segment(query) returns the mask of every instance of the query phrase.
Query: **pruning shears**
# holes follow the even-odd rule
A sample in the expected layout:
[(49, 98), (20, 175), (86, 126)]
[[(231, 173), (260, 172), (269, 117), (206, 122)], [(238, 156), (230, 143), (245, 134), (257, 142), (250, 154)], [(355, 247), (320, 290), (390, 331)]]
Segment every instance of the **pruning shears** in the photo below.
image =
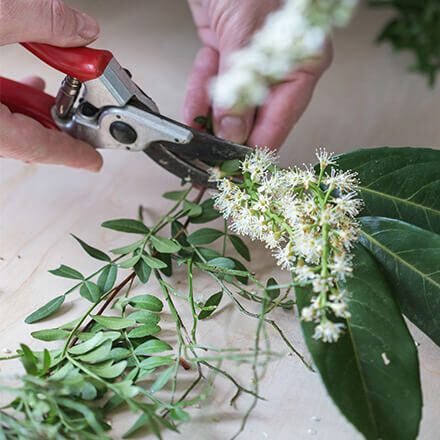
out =
[(50, 95), (26, 85), (0, 77), (0, 101), (13, 112), (21, 113), (33, 118), (49, 129), (61, 130), (78, 139), (84, 140), (96, 148), (117, 149), (137, 152), (142, 151), (163, 167), (180, 178), (205, 187), (215, 186), (209, 179), (207, 163), (217, 163), (241, 158), (252, 151), (250, 148), (227, 141), (187, 126), (160, 114), (157, 106), (153, 100), (141, 90), (131, 78), (130, 72), (121, 66), (111, 52), (84, 47), (78, 48), (62, 48), (36, 43), (21, 43), (24, 47), (44, 62), (66, 75), (55, 98)]

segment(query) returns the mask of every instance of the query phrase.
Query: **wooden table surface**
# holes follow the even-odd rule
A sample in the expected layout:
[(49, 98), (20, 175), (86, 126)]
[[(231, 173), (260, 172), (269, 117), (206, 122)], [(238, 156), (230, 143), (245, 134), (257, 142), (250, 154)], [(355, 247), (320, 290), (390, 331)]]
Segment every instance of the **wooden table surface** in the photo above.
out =
[[(146, 157), (122, 152), (104, 152), (105, 166), (98, 176), (62, 167), (29, 165), (2, 159), (0, 164), (0, 348), (15, 350), (20, 342), (40, 346), (28, 335), (31, 331), (68, 321), (85, 307), (72, 296), (59, 314), (49, 322), (29, 326), (23, 323), (25, 316), (70, 286), (71, 282), (50, 276), (47, 271), (63, 263), (89, 273), (97, 266), (84, 255), (68, 233), (73, 233), (103, 249), (113, 248), (125, 241), (121, 235), (98, 227), (103, 220), (124, 217), (135, 217), (139, 203), (146, 207), (146, 219), (153, 221), (166, 209), (159, 194), (178, 187), (178, 182)], [(316, 147), (323, 146), (337, 153), (363, 147), (390, 145), (437, 146), (440, 138), (440, 88), (428, 89), (424, 78), (406, 73), (406, 67), (411, 60), (410, 55), (393, 56), (388, 46), (373, 46), (374, 36), (389, 16), (388, 12), (361, 8), (351, 26), (335, 35), (335, 62), (319, 85), (309, 109), (289, 138), (281, 154), (283, 164), (311, 162)], [(95, 46), (110, 49), (134, 74), (138, 84), (154, 97), (162, 112), (180, 119), (185, 85), (199, 43), (184, 0), (134, 0), (127, 2), (114, 0), (76, 1), (69, 3), (94, 15), (101, 22), (102, 34)], [(308, 371), (296, 357), (287, 355), (271, 364), (263, 382), (261, 391), (268, 401), (260, 403), (251, 418), (242, 439), (291, 439), (348, 440), (361, 438), (337, 411), (328, 397), (317, 375)], [(241, 413), (250, 402), (244, 397), (240, 398), (237, 411), (227, 405), (232, 388), (225, 381), (219, 380), (214, 394), (198, 408), (191, 409), (194, 420), (181, 428), (182, 436), (166, 433), (165, 438), (226, 440), (239, 426)], [(440, 427), (438, 396), (440, 392), (440, 350), (417, 330), (411, 328), (419, 347), (425, 406), (419, 439), (427, 440), (437, 438)], [(251, 343), (256, 323), (252, 320), (244, 320), (241, 314), (225, 301), (219, 316), (201, 326), (201, 338), (204, 343), (246, 347)], [(50, 93), (55, 92), (62, 77), (18, 46), (0, 47), (0, 75), (14, 78), (37, 72), (46, 79)], [(295, 313), (278, 312), (276, 318), (299, 351), (306, 351)], [(269, 254), (259, 247), (251, 245), (255, 260), (252, 267), (263, 279), (278, 273)], [(118, 438), (133, 420), (121, 414), (114, 418), (114, 439)], [(196, 281), (196, 287), (204, 292), (214, 292), (215, 286), (203, 278)], [(16, 372), (16, 363), (0, 363), (0, 373)], [(287, 352), (277, 336), (272, 334), (273, 349)], [(235, 368), (234, 372), (246, 382), (250, 377), (244, 368)], [(159, 294), (158, 287), (150, 283), (148, 291)], [(136, 291), (146, 293), (146, 287), (137, 286)], [(185, 274), (177, 273), (175, 280), (183, 278)]]

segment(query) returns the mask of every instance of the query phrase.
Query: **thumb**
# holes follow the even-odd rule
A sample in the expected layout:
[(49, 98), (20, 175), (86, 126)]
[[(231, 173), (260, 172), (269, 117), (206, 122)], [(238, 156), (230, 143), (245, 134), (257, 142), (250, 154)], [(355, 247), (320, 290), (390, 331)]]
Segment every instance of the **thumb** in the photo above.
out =
[(36, 42), (68, 47), (83, 46), (95, 40), (99, 33), (99, 26), (96, 20), (82, 12), (65, 5), (62, 0), (0, 0), (0, 45), (21, 42)]

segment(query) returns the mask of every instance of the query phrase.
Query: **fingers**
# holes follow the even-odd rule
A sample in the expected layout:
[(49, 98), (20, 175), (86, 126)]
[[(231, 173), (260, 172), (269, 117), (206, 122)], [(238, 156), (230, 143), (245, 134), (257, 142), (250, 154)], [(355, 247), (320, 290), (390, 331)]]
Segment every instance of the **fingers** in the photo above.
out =
[(311, 99), (318, 77), (305, 72), (296, 72), (291, 80), (274, 87), (270, 91), (269, 95), (264, 105), (259, 109), (253, 129), (248, 140), (248, 145), (253, 146), (266, 146), (271, 149), (279, 149), (282, 145), (293, 127), (299, 119), (307, 107)]
[(194, 119), (199, 116), (203, 116), (208, 117), (211, 105), (208, 87), (210, 80), (218, 73), (219, 57), (218, 52), (210, 46), (204, 46), (198, 53), (195, 61), (193, 70), (188, 80), (184, 106), (184, 120), (187, 125), (197, 128), (199, 128)]
[(99, 171), (102, 165), (102, 158), (96, 150), (84, 142), (75, 139), (66, 134), (53, 130), (47, 130), (40, 124), (32, 119), (20, 114), (12, 114), (6, 106), (0, 104), (0, 156), (24, 161), (30, 163), (60, 164), (76, 168), (81, 168), (95, 172)]
[(272, 149), (279, 149), (286, 139), (292, 129), (304, 112), (309, 104), (318, 81), (326, 69), (330, 66), (333, 57), (333, 53), (331, 41), (327, 40), (322, 56), (318, 59), (310, 62), (298, 70), (293, 72), (284, 82), (276, 86), (271, 89), (265, 103), (259, 110), (252, 131), (248, 140), (248, 145), (253, 146), (266, 146)]
[[(215, 134), (220, 137), (240, 144), (245, 144), (251, 132), (254, 123), (256, 108), (250, 108), (245, 111), (238, 112), (235, 108), (228, 108), (230, 109), (219, 107), (214, 101), (213, 106), (213, 125)], [(224, 58), (223, 54), (220, 58)]]
[(99, 26), (95, 19), (83, 13), (64, 4), (62, 0), (0, 0), (0, 45), (21, 42), (35, 42), (46, 43), (58, 46), (81, 46), (86, 45), (96, 39), (99, 33)]
[(20, 81), (20, 82), (27, 85), (37, 89), (41, 91), (44, 91), (45, 87), (45, 81), (41, 78), (37, 76), (28, 76), (24, 78)]

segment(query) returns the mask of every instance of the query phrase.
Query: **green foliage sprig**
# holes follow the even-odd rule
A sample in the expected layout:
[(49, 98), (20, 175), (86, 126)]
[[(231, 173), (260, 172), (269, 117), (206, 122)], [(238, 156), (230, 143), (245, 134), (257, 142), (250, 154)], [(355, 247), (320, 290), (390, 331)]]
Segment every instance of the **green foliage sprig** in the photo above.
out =
[[(0, 389), (14, 396), (14, 400), (0, 412), (0, 439), (108, 439), (111, 427), (107, 421), (113, 412), (123, 405), (133, 412), (140, 414), (135, 424), (125, 433), (124, 439), (146, 427), (160, 439), (163, 429), (177, 430), (176, 424), (188, 420), (189, 415), (184, 408), (204, 399), (212, 391), (214, 376), (221, 375), (232, 382), (236, 389), (231, 405), (243, 392), (253, 399), (236, 435), (243, 431), (247, 418), (260, 398), (258, 384), (266, 363), (279, 356), (271, 351), (266, 326), (271, 325), (294, 353), (300, 356), (276, 323), (266, 315), (276, 308), (292, 309), (293, 301), (287, 298), (291, 286), (281, 288), (273, 278), (265, 286), (236, 258), (227, 256), (228, 242), (244, 260), (250, 261), (250, 250), (239, 237), (229, 233), (225, 224), (222, 230), (206, 227), (189, 234), (187, 229), (190, 224), (204, 224), (221, 216), (214, 208), (212, 199), (201, 202), (204, 191), (200, 191), (194, 202), (187, 199), (193, 187), (163, 194), (175, 204), (152, 226), (144, 225), (141, 208), (139, 219), (120, 219), (103, 222), (104, 228), (135, 236), (127, 245), (112, 250), (113, 257), (73, 236), (88, 256), (103, 263), (101, 267), (86, 277), (77, 269), (64, 265), (50, 271), (53, 275), (73, 280), (76, 284), (65, 293), (53, 299), (25, 319), (30, 324), (46, 319), (62, 308), (67, 297), (76, 291), (88, 305), (80, 317), (62, 326), (32, 332), (33, 338), (50, 343), (63, 342), (60, 348), (33, 351), (23, 343), (16, 354), (7, 358), (19, 358), (26, 372), (19, 387), (2, 385)], [(198, 322), (213, 315), (224, 297), (228, 296), (242, 312), (256, 320), (257, 325), (253, 350), (244, 350), (232, 347), (217, 348), (198, 341)], [(194, 274), (201, 271), (208, 274), (218, 284), (218, 290), (205, 301), (196, 298)], [(249, 364), (253, 379), (251, 388), (243, 387), (221, 364), (229, 361)], [(173, 346), (161, 339), (161, 314), (165, 302), (174, 320), (177, 342)], [(129, 293), (134, 283), (145, 284), (154, 280), (162, 288), (163, 298), (147, 294), (133, 296)], [(175, 268), (186, 264), (188, 293), (184, 294), (166, 278), (171, 276)], [(188, 304), (191, 314), (191, 330), (187, 328), (173, 297), (181, 298)], [(194, 370), (193, 383), (178, 395), (180, 370)], [(244, 306), (241, 299), (258, 303), (260, 311), (255, 313)], [(207, 246), (221, 241), (221, 252)], [(166, 399), (157, 397), (159, 391), (168, 393)], [(169, 229), (170, 239), (158, 234)], [(153, 380), (152, 385), (146, 386), (145, 379)], [(112, 306), (111, 315), (105, 312)]]
[(421, 73), (427, 77), (430, 86), (434, 86), (440, 66), (440, 3), (436, 0), (369, 0), (371, 5), (377, 7), (381, 7), (385, 6), (393, 8), (396, 12), (396, 16), (388, 22), (377, 38), (378, 43), (388, 41), (395, 51), (408, 51), (412, 52), (415, 58), (415, 63), (410, 67), (410, 71)]

